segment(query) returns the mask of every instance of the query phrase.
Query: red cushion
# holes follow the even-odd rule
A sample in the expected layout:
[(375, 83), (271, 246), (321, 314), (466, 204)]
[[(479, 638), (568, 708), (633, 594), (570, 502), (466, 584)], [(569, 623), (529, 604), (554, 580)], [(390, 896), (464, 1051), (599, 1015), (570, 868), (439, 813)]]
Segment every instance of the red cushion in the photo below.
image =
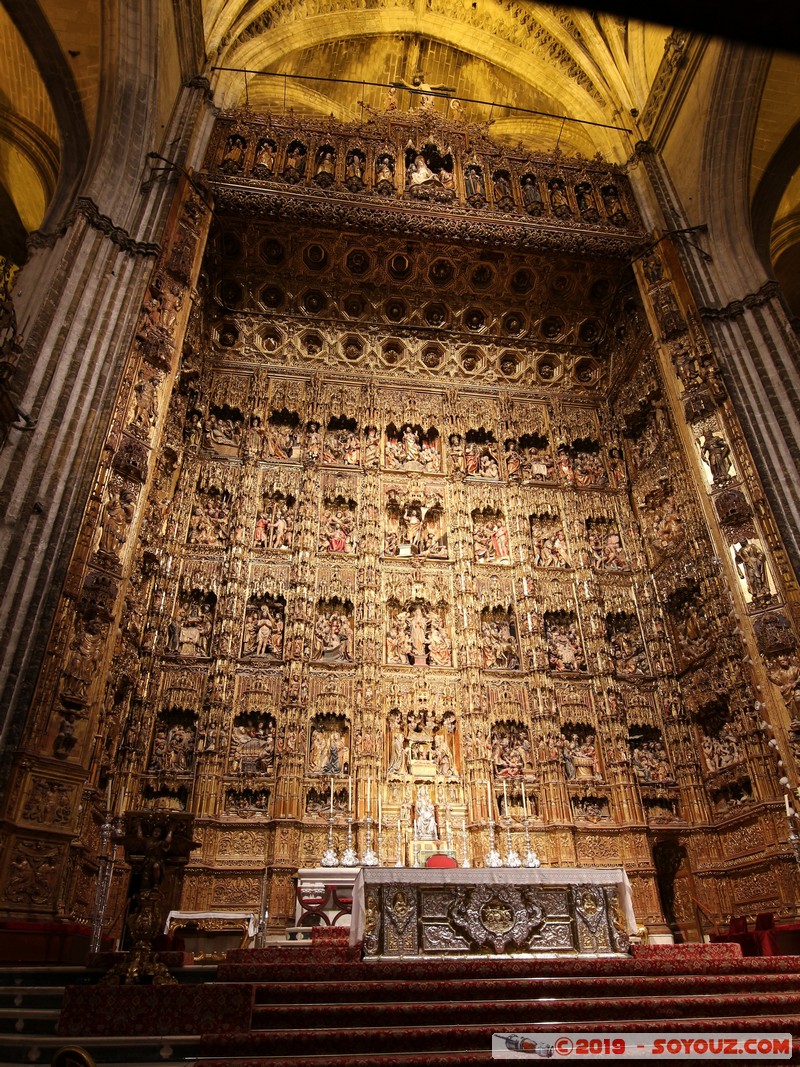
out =
[(445, 854), (437, 853), (430, 856), (426, 861), (426, 867), (431, 868), (458, 868), (458, 863), (454, 858)]

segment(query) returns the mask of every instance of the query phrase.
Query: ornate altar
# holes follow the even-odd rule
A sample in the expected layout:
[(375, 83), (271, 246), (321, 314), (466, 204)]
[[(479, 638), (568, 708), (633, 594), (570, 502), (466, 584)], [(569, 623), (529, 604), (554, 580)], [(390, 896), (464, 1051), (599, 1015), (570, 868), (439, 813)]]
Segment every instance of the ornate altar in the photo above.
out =
[(596, 955), (628, 953), (628, 934), (636, 930), (628, 879), (623, 870), (508, 870), (364, 869), (355, 882), (350, 944), (362, 943), (364, 958), (411, 956), (441, 956), (467, 954), (565, 954)]

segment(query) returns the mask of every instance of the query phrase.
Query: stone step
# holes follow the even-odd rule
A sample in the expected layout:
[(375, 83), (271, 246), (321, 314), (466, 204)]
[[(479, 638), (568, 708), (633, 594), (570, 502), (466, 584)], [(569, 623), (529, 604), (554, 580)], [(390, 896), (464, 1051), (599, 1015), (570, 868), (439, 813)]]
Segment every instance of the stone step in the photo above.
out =
[(85, 1049), (98, 1064), (112, 1064), (116, 1067), (144, 1067), (148, 1065), (176, 1063), (192, 1063), (198, 1055), (200, 1036), (171, 1036), (140, 1038), (118, 1037), (113, 1038), (81, 1037), (67, 1038), (51, 1035), (0, 1034), (0, 1063), (9, 1067), (16, 1065), (27, 1067), (37, 1064), (49, 1064), (55, 1052), (64, 1047), (79, 1047)]
[(46, 1008), (51, 1007), (60, 1008), (64, 994), (64, 986), (7, 986), (0, 988), (0, 1008)]
[(60, 1007), (52, 1008), (15, 1008), (0, 1008), (0, 1033), (55, 1034), (60, 1012)]

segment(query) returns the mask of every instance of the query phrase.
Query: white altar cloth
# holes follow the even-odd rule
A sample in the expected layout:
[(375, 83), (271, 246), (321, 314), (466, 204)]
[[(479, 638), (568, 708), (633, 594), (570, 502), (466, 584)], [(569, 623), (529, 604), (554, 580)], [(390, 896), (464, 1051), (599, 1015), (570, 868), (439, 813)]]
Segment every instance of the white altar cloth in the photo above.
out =
[(209, 920), (215, 923), (228, 921), (232, 924), (246, 924), (248, 937), (252, 939), (256, 935), (258, 928), (257, 916), (251, 912), (207, 911), (186, 911), (174, 910), (169, 912), (165, 925), (164, 933), (169, 934), (172, 927), (176, 925), (185, 925), (189, 923), (200, 923)]
[(354, 945), (364, 940), (364, 898), (365, 882), (371, 885), (395, 884), (405, 881), (410, 885), (464, 885), (561, 886), (592, 885), (615, 886), (630, 935), (636, 932), (637, 924), (632, 904), (631, 886), (624, 869), (564, 868), (390, 868), (362, 868), (354, 882), (349, 944)]

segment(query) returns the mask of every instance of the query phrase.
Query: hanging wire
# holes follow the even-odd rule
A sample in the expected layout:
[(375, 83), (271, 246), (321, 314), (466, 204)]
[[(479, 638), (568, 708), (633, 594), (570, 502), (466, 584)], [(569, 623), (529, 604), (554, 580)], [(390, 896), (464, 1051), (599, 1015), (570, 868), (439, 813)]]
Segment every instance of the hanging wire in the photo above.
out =
[[(484, 106), (492, 108), (496, 107), (521, 114), (560, 120), (562, 124), (562, 130), (566, 122), (629, 133), (634, 132), (628, 127), (577, 118), (571, 116), (546, 112), (511, 104), (465, 97), (456, 97), (460, 102)], [(286, 110), (286, 83), (289, 78), (300, 81), (314, 81), (341, 84), (360, 85), (363, 89), (366, 85), (387, 89), (391, 87), (391, 83), (320, 76), (293, 74), (218, 66), (212, 66), (213, 71), (240, 73), (261, 77), (282, 78), (284, 82), (284, 110)], [(404, 90), (415, 96), (431, 96), (448, 100), (454, 99), (453, 94), (441, 92), (429, 89), (425, 90), (409, 87)]]

